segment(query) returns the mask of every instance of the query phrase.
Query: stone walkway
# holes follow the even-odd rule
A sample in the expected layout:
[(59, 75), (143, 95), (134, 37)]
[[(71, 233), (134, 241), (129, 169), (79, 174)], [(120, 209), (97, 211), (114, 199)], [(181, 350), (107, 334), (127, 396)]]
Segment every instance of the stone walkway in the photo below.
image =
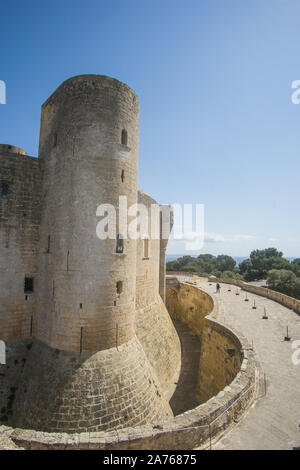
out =
[[(208, 281), (200, 280), (197, 285), (202, 289), (219, 300), (219, 310), (218, 319), (243, 334), (253, 345), (267, 380), (267, 395), (255, 402), (240, 423), (234, 427), (218, 442), (214, 445), (213, 449), (290, 449), (300, 446), (300, 366), (292, 363), (292, 354), (296, 351), (292, 347), (293, 341), (300, 340), (300, 316), (291, 310), (271, 300), (247, 292), (249, 302), (245, 302), (246, 292), (229, 285), (221, 284), (221, 294), (215, 294), (215, 284), (209, 285)], [(289, 328), (290, 342), (284, 340), (287, 324)], [(267, 320), (261, 319), (265, 308), (269, 319)], [(252, 309), (255, 300), (257, 310)], [(241, 295), (236, 295), (237, 290)]]

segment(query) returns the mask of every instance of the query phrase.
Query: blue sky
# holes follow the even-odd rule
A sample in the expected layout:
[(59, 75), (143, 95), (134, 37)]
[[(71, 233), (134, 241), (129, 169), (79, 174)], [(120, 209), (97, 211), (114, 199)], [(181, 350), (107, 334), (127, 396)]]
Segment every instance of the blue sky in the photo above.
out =
[[(247, 256), (252, 249), (274, 246), (282, 250), (286, 256), (300, 256), (299, 180), (300, 120), (300, 107), (291, 103), (292, 82), (300, 78), (299, 29), (300, 0), (147, 0), (39, 0), (15, 1), (1, 2), (1, 58), (0, 79), (7, 83), (7, 105), (0, 105), (0, 142), (21, 146), (31, 155), (37, 156), (41, 105), (63, 80), (77, 74), (94, 73), (109, 75), (128, 83), (138, 94), (141, 106), (139, 186), (162, 203), (205, 203), (205, 222), (206, 240), (202, 252)], [(184, 249), (182, 242), (170, 241), (169, 253), (182, 253)]]

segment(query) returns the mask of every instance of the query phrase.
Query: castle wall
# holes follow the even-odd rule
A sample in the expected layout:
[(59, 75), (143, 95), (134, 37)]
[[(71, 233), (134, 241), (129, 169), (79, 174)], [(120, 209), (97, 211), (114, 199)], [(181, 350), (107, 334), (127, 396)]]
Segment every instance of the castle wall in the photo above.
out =
[(175, 290), (172, 285), (173, 278), (167, 281), (167, 291), (166, 306), (171, 317), (179, 320), (190, 329), (192, 333), (198, 336), (201, 341), (204, 326), (205, 318), (208, 314), (210, 314), (213, 308), (213, 302), (210, 296), (196, 287), (182, 283), (179, 284)]
[[(13, 146), (1, 145), (0, 150), (0, 339), (7, 340), (30, 337), (32, 330), (32, 326), (35, 309), (36, 283), (38, 270), (36, 258), (39, 234), (41, 189), (41, 165), (36, 158), (25, 156), (26, 152)], [(24, 293), (24, 282), (25, 276), (34, 278), (34, 293)]]
[[(124, 240), (124, 254), (116, 254), (116, 239), (100, 240), (96, 234), (96, 227), (101, 218), (96, 216), (97, 207), (101, 204), (110, 204), (118, 209), (120, 196), (127, 196), (128, 206), (137, 202), (137, 168), (138, 152), (139, 104), (135, 93), (126, 85), (111, 78), (91, 75), (72, 78), (63, 83), (42, 107), (40, 142), (40, 157), (44, 162), (45, 171), (44, 200), (40, 236), (39, 263), (41, 267), (41, 276), (38, 283), (37, 338), (56, 348), (75, 352), (100, 350), (118, 346), (134, 337), (136, 273), (136, 242), (130, 239)], [(126, 145), (121, 143), (121, 135), (125, 128), (129, 137)], [(116, 284), (122, 282), (122, 292), (118, 294)], [(46, 249), (50, 236), (50, 250)]]
[(49, 432), (89, 432), (101, 430), (117, 429), (170, 418), (172, 413), (161, 393), (160, 385), (156, 378), (141, 346), (136, 338), (118, 347), (92, 354), (86, 352), (80, 356), (69, 352), (56, 350), (38, 341), (34, 342), (24, 369), (24, 376), (31, 378), (20, 384), (16, 396), (16, 406), (14, 407), (13, 424), (26, 429), (31, 428)]
[(242, 345), (239, 339), (232, 331), (227, 329), (222, 325), (209, 319), (205, 319), (205, 325), (202, 337), (201, 351), (199, 367), (198, 383), (196, 393), (197, 399), (199, 403), (204, 403), (212, 397), (215, 396), (228, 385), (232, 382), (240, 370), (243, 359)]
[[(223, 390), (217, 390), (218, 394), (212, 397), (206, 402), (189, 411), (168, 420), (134, 427), (125, 427), (118, 431), (81, 433), (72, 435), (65, 433), (46, 433), (29, 430), (16, 429), (10, 434), (10, 438), (19, 446), (32, 450), (41, 449), (64, 450), (69, 449), (108, 450), (151, 449), (155, 450), (174, 449), (194, 449), (200, 446), (208, 446), (209, 439), (218, 438), (234, 423), (238, 422), (256, 397), (259, 387), (259, 380), (258, 367), (254, 353), (246, 340), (241, 337), (237, 337), (235, 333), (225, 325), (217, 322), (212, 318), (217, 314), (217, 307), (204, 322), (204, 336), (207, 327), (207, 338), (203, 339), (209, 343), (209, 334), (213, 334), (212, 348), (209, 354), (213, 360), (218, 345), (217, 341), (230, 341), (230, 344), (242, 351), (243, 359), (240, 369), (232, 382), (227, 383)], [(218, 373), (218, 369), (222, 367), (222, 356), (217, 354), (217, 367), (213, 368), (213, 373)], [(223, 358), (223, 368), (226, 360), (226, 353)]]
[(109, 204), (114, 208), (119, 208), (119, 196), (126, 196), (129, 207), (137, 202), (137, 177), (139, 104), (135, 93), (126, 85), (110, 77), (87, 75), (72, 78), (63, 83), (42, 107), (39, 158), (43, 163), (42, 207), (38, 253), (39, 276), (36, 283), (36, 313), (34, 325), (34, 344), (28, 356), (16, 395), (13, 415), (14, 425), (46, 431), (95, 431), (145, 423), (173, 416), (152, 361), (146, 355), (136, 334), (136, 311), (149, 301), (166, 315), (158, 293), (159, 239), (153, 248), (154, 257), (149, 271), (151, 280), (141, 303), (136, 298), (137, 242), (131, 238), (124, 239), (124, 251), (120, 254), (116, 248), (116, 235), (124, 230), (119, 226), (111, 238), (99, 239), (95, 232), (100, 218), (96, 213), (99, 204)]
[[(176, 387), (176, 383), (179, 375), (181, 362), (181, 350), (180, 341), (172, 321), (160, 295), (160, 273), (161, 243), (161, 239), (154, 239), (150, 237), (151, 217), (151, 204), (158, 204), (155, 200), (139, 189), (138, 194), (138, 203), (144, 205), (148, 211), (149, 222), (148, 229), (149, 245), (148, 256), (145, 256), (144, 245), (144, 239), (137, 239), (137, 266), (136, 289), (136, 329), (137, 335), (150, 362), (160, 382), (162, 390), (167, 400), (171, 397)], [(156, 222), (159, 228), (159, 222), (160, 216), (158, 212)]]
[(32, 347), (32, 338), (27, 339), (7, 341), (5, 342), (6, 356), (6, 364), (0, 365), (0, 424), (11, 424), (16, 394), (19, 386), (21, 376), (25, 366), (30, 348)]

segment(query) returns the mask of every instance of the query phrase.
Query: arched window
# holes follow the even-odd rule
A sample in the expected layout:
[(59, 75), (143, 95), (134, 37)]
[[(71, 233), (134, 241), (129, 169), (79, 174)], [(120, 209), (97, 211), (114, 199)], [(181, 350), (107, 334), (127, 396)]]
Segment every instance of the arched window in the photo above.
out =
[(121, 138), (121, 143), (122, 145), (126, 145), (127, 147), (128, 136), (127, 132), (124, 128), (122, 131)]

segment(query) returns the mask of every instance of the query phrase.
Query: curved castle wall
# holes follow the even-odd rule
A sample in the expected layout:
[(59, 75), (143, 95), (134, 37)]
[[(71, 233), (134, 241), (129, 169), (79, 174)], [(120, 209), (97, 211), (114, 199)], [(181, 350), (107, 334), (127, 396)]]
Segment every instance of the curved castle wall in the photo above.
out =
[[(138, 194), (138, 203), (143, 205), (147, 208), (148, 214), (148, 231), (147, 236), (149, 240), (149, 246), (145, 253), (145, 243), (144, 239), (137, 239), (136, 302), (136, 327), (137, 335), (150, 362), (156, 374), (165, 397), (169, 401), (175, 389), (180, 371), (181, 361), (181, 347), (179, 338), (169, 314), (160, 294), (161, 279), (160, 278), (160, 260), (165, 261), (165, 254), (161, 247), (161, 238), (155, 239), (150, 237), (151, 217), (151, 204), (158, 204), (154, 199), (139, 189)], [(160, 214), (157, 214), (157, 219), (156, 224), (160, 225)]]
[(72, 78), (63, 83), (42, 107), (39, 159), (43, 162), (44, 176), (42, 188), (42, 211), (38, 260), (40, 272), (36, 284), (37, 304), (33, 332), (36, 339), (30, 351), (16, 396), (13, 420), (17, 426), (43, 430), (75, 432), (79, 429), (83, 431), (94, 431), (140, 424), (170, 417), (172, 413), (155, 373), (135, 333), (136, 299), (136, 241), (131, 239), (124, 240), (124, 253), (116, 253), (116, 238), (101, 240), (96, 236), (96, 226), (100, 219), (95, 213), (99, 204), (110, 204), (118, 209), (120, 196), (127, 196), (128, 207), (137, 202), (137, 174), (139, 106), (135, 93), (125, 84), (106, 76), (86, 75)]
[[(116, 238), (101, 240), (96, 236), (96, 227), (101, 218), (95, 215), (99, 204), (111, 204), (116, 210), (119, 206), (119, 196), (126, 196), (129, 206), (137, 202), (137, 180), (139, 105), (137, 96), (127, 85), (108, 77), (90, 75), (75, 77), (63, 83), (42, 107), (40, 142), (40, 157), (44, 163), (43, 207), (40, 234), (39, 263), (41, 270), (38, 286), (37, 316), (35, 330), (36, 337), (54, 348), (71, 351), (96, 351), (118, 346), (134, 337), (136, 258), (136, 241), (129, 239), (125, 240), (124, 253), (116, 253)], [(123, 129), (127, 132), (127, 145), (120, 143)], [(121, 293), (117, 293), (117, 281), (122, 283)]]

